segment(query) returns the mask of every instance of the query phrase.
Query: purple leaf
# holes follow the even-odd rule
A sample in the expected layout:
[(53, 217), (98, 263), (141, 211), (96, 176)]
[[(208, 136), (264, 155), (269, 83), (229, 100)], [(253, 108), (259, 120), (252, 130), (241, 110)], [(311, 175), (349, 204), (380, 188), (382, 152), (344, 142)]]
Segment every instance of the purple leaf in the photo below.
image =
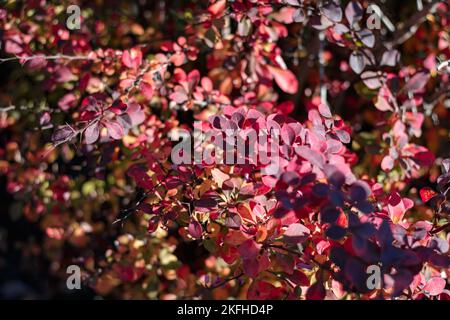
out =
[(217, 201), (211, 198), (205, 198), (203, 199), (202, 199), (194, 201), (194, 205), (197, 211), (198, 210), (204, 212), (208, 212), (210, 211), (217, 206)]
[(355, 73), (359, 74), (364, 70), (365, 66), (365, 60), (363, 54), (357, 51), (353, 51), (350, 57), (349, 62), (350, 66)]
[(51, 120), (51, 117), (49, 112), (44, 112), (41, 116), (39, 120), (39, 124), (42, 126), (49, 124)]
[(309, 20), (311, 26), (317, 30), (324, 30), (333, 25), (333, 22), (324, 15), (319, 16), (315, 15), (313, 15)]
[(449, 250), (449, 243), (445, 240), (441, 238), (434, 236), (430, 241), (428, 245), (429, 248), (435, 249), (444, 254), (446, 254)]
[(135, 126), (141, 124), (145, 119), (145, 114), (141, 107), (138, 103), (130, 103), (127, 108), (126, 112), (129, 116), (130, 117), (132, 126)]
[(339, 23), (338, 23), (333, 26), (333, 31), (338, 34), (341, 35), (346, 33), (350, 31), (348, 27), (343, 24)]
[(303, 225), (299, 223), (293, 223), (295, 224), (291, 224), (285, 232), (284, 235), (285, 236), (287, 241), (293, 242), (297, 243), (305, 241), (309, 236), (310, 234), (310, 230), (306, 227)]
[(300, 178), (298, 174), (296, 172), (292, 171), (288, 171), (288, 172), (283, 173), (282, 177), (282, 181), (286, 183), (287, 185), (294, 186), (298, 185), (300, 182)]
[(306, 20), (306, 16), (304, 11), (300, 8), (296, 10), (293, 15), (293, 20), (298, 23), (304, 22)]
[(374, 208), (372, 204), (370, 202), (366, 201), (362, 201), (360, 202), (359, 202), (355, 205), (357, 209), (364, 213), (364, 214), (368, 214), (372, 212), (373, 212)]
[(368, 288), (366, 284), (367, 276), (368, 276), (366, 272), (365, 268), (362, 262), (361, 262), (355, 258), (351, 258), (346, 262), (345, 267), (345, 272), (346, 276), (351, 282), (356, 289), (360, 292), (364, 292), (368, 291)]
[(67, 140), (71, 138), (74, 134), (74, 130), (68, 125), (64, 125), (56, 130), (53, 134), (52, 137), (52, 141), (55, 143), (59, 143)]
[(224, 222), (225, 226), (229, 227), (230, 228), (234, 228), (236, 229), (240, 228), (242, 222), (240, 217), (238, 214), (234, 214), (236, 215), (229, 216), (226, 218)]
[(358, 31), (356, 31), (357, 38), (358, 37), (363, 44), (372, 49), (375, 43), (375, 38), (373, 34), (370, 30), (366, 29), (362, 29)]
[(324, 207), (320, 212), (321, 221), (325, 223), (335, 223), (338, 218), (340, 214), (340, 211), (333, 207)]
[(371, 191), (370, 187), (369, 186), (366, 182), (362, 181), (357, 181), (350, 186), (349, 191), (349, 195), (351, 200), (356, 202), (359, 201), (365, 200), (370, 195)]
[(202, 237), (202, 234), (203, 230), (201, 224), (197, 221), (195, 220), (191, 220), (190, 224), (189, 222), (188, 231), (189, 233), (193, 238), (198, 239)]
[(336, 132), (335, 132), (337, 136), (342, 143), (349, 143), (351, 139), (350, 134), (345, 130), (336, 130)]
[(421, 72), (417, 72), (406, 84), (403, 88), (402, 90), (407, 92), (411, 92), (414, 93), (420, 90), (425, 87), (429, 79), (430, 75), (428, 72), (422, 71)]
[(364, 83), (368, 88), (373, 89), (373, 90), (378, 88), (381, 87), (382, 84), (381, 79), (381, 74), (380, 76), (377, 72), (371, 71), (366, 71), (361, 74), (361, 78)]
[(89, 125), (86, 129), (84, 133), (85, 140), (86, 144), (91, 144), (96, 142), (99, 137), (99, 134), (100, 132), (98, 123), (96, 121), (96, 123)]
[(331, 184), (337, 188), (339, 188), (344, 184), (345, 180), (345, 175), (341, 172), (337, 170), (333, 170), (335, 171), (330, 172), (328, 176), (328, 180), (330, 184)]
[(320, 8), (321, 13), (326, 16), (329, 20), (336, 22), (338, 22), (342, 20), (342, 10), (339, 5), (333, 2), (330, 2)]
[(348, 255), (346, 251), (342, 248), (338, 247), (332, 247), (330, 253), (330, 260), (335, 264), (342, 269), (345, 267), (346, 262), (348, 259)]
[(404, 269), (399, 269), (395, 275), (384, 275), (384, 281), (385, 285), (389, 288), (393, 288), (393, 291), (392, 296), (396, 296), (400, 295), (403, 291), (405, 289), (410, 285), (413, 280), (413, 276), (408, 270)]
[(333, 225), (326, 230), (326, 236), (330, 238), (337, 241), (344, 237), (347, 231), (346, 229), (337, 225)]
[(331, 204), (332, 202), (335, 206), (342, 207), (344, 203), (344, 196), (342, 192), (340, 191), (331, 191), (329, 196), (330, 198)]
[(332, 116), (329, 106), (325, 103), (320, 103), (318, 107), (319, 112), (323, 117), (327, 118), (331, 118)]
[(324, 197), (328, 196), (329, 191), (329, 187), (327, 184), (321, 183), (317, 183), (319, 184), (315, 184), (312, 188), (312, 192), (317, 196), (320, 197)]
[(299, 146), (295, 148), (295, 150), (297, 154), (310, 162), (314, 165), (321, 167), (325, 164), (325, 160), (324, 156), (320, 153), (309, 148), (305, 146)]
[(345, 11), (345, 16), (349, 23), (352, 27), (363, 18), (363, 8), (359, 2), (357, 1), (352, 1), (347, 4)]
[(400, 53), (397, 51), (399, 50), (392, 49), (394, 50), (389, 50), (384, 52), (383, 57), (382, 55), (381, 65), (392, 66), (396, 66), (400, 58)]
[(105, 125), (111, 138), (118, 140), (122, 138), (124, 134), (124, 130), (123, 126), (119, 123), (115, 121), (107, 121), (106, 120)]
[(450, 169), (450, 158), (449, 158), (442, 160), (443, 173), (449, 173)]

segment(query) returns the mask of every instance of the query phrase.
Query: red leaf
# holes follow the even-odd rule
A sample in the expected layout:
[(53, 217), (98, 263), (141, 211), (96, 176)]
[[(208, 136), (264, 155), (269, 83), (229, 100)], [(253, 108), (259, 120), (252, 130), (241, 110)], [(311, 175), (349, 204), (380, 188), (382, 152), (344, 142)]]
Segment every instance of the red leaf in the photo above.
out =
[(126, 67), (136, 69), (141, 65), (142, 61), (142, 53), (139, 49), (133, 48), (131, 50), (127, 50), (123, 52), (122, 58), (122, 62)]
[(308, 286), (310, 285), (310, 281), (306, 275), (302, 272), (298, 270), (295, 270), (291, 276), (289, 276), (289, 280), (293, 282), (294, 284), (302, 286)]
[(306, 293), (306, 299), (309, 300), (322, 300), (324, 299), (326, 294), (325, 289), (323, 283), (318, 281), (319, 282), (314, 283), (311, 287), (309, 287)]
[(201, 224), (197, 221), (195, 220), (191, 220), (190, 224), (189, 222), (188, 231), (189, 233), (193, 238), (198, 239), (202, 237), (202, 234), (203, 230)]
[(389, 103), (382, 95), (378, 95), (378, 98), (376, 104), (375, 102), (375, 106), (378, 110), (383, 111), (391, 111), (395, 110), (393, 108)]
[(256, 243), (254, 240), (250, 239), (248, 240), (247, 240), (239, 246), (238, 250), (243, 259), (250, 260), (255, 260), (258, 256), (261, 248), (261, 244)]
[(122, 126), (122, 125), (117, 122), (113, 121), (109, 121), (105, 122), (105, 125), (111, 138), (118, 140), (122, 138), (124, 134), (124, 130)]
[(128, 106), (126, 112), (130, 118), (132, 126), (136, 126), (144, 122), (145, 118), (145, 114), (141, 107), (138, 103), (132, 102), (128, 104)]
[(292, 145), (295, 139), (295, 132), (288, 124), (284, 124), (281, 130), (281, 137), (284, 143), (288, 145)]
[(319, 167), (323, 167), (325, 160), (324, 156), (320, 153), (305, 146), (299, 146), (295, 148), (296, 153), (300, 156), (307, 160), (312, 164)]
[(438, 295), (442, 293), (446, 285), (446, 280), (440, 277), (434, 277), (429, 280), (425, 286), (424, 285), (423, 291), (428, 292), (429, 295), (434, 296)]
[(156, 231), (158, 227), (160, 218), (157, 216), (155, 216), (151, 218), (148, 223), (147, 232), (152, 233)]
[(388, 172), (392, 170), (394, 166), (394, 159), (388, 155), (384, 157), (381, 163), (381, 168), (386, 172)]
[(224, 182), (229, 179), (230, 179), (230, 176), (227, 174), (216, 168), (215, 168), (213, 169), (212, 169), (211, 173), (213, 177), (213, 180), (217, 183), (220, 188), (222, 188), (223, 182)]
[(141, 92), (146, 99), (150, 100), (153, 96), (153, 87), (149, 84), (145, 82), (141, 82), (140, 87)]
[(75, 106), (78, 100), (78, 99), (73, 93), (69, 93), (65, 95), (58, 101), (58, 104), (59, 108), (65, 111)]
[(417, 163), (422, 166), (430, 166), (434, 163), (435, 159), (434, 154), (429, 151), (420, 151), (414, 155), (413, 160)]
[(121, 114), (127, 109), (127, 105), (120, 100), (117, 100), (113, 102), (111, 106), (108, 110), (114, 113), (115, 114)]
[(303, 225), (299, 223), (293, 223), (295, 224), (291, 224), (285, 232), (284, 235), (287, 239), (288, 241), (297, 242), (302, 242), (306, 240), (309, 236), (310, 234), (310, 230), (306, 227)]
[(285, 101), (277, 106), (277, 108), (282, 114), (287, 115), (293, 111), (294, 109), (294, 105), (292, 101)]
[(215, 16), (216, 16), (223, 12), (225, 8), (226, 4), (226, 0), (219, 0), (212, 5), (207, 8), (208, 12)]
[(270, 71), (272, 74), (277, 84), (284, 92), (292, 94), (296, 93), (298, 89), (298, 82), (296, 77), (290, 70), (286, 70), (278, 68), (272, 66), (268, 66)]
[(273, 18), (279, 22), (286, 24), (289, 24), (294, 22), (294, 13), (296, 12), (296, 8), (287, 6), (282, 8), (279, 11), (273, 14)]
[(436, 195), (438, 194), (433, 190), (432, 189), (427, 187), (420, 190), (420, 195), (423, 202), (425, 203), (427, 202)]

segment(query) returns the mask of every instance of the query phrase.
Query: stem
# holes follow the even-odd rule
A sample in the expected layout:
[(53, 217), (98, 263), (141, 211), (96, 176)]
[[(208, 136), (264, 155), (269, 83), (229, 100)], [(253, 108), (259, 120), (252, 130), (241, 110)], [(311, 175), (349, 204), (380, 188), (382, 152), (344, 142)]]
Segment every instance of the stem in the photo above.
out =
[(450, 222), (447, 223), (430, 231), (430, 234), (435, 234), (440, 232), (444, 230), (449, 227), (450, 227)]
[(226, 279), (215, 285), (207, 288), (210, 290), (213, 290), (222, 286), (231, 281), (238, 279), (244, 275), (244, 273), (242, 272), (237, 275)]
[(25, 57), (23, 56), (17, 56), (6, 58), (0, 58), (0, 63), (17, 60), (22, 60), (25, 62), (35, 59), (44, 58), (42, 59), (49, 60), (56, 60), (60, 59), (71, 60), (94, 60), (96, 59), (88, 56), (72, 56), (61, 54), (59, 55), (53, 55), (49, 56), (43, 55), (37, 55)]

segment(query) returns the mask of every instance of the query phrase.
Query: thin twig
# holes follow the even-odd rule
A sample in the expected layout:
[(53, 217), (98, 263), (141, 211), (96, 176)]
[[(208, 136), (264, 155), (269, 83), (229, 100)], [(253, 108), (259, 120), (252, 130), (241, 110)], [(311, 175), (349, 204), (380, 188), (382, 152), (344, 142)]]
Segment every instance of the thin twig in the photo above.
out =
[(73, 56), (62, 54), (58, 54), (60, 55), (52, 55), (48, 56), (44, 55), (22, 56), (17, 56), (6, 58), (0, 58), (0, 63), (6, 62), (10, 61), (21, 60), (25, 62), (36, 59), (55, 60), (61, 59), (68, 60), (95, 60), (95, 58), (87, 56)]
[(419, 11), (410, 17), (410, 19), (404, 24), (402, 28), (399, 29), (394, 33), (393, 40), (388, 42), (385, 44), (386, 48), (391, 49), (398, 45), (403, 43), (415, 34), (420, 25), (426, 20), (426, 16), (430, 13), (434, 13), (437, 5), (440, 1), (436, 0), (432, 0), (430, 3), (423, 7), (423, 10)]
[(221, 287), (227, 283), (234, 280), (238, 279), (244, 275), (244, 274), (242, 271), (241, 273), (237, 275), (226, 279), (215, 285), (208, 287), (209, 290), (213, 290), (217, 288)]
[(430, 234), (435, 234), (440, 232), (444, 230), (449, 227), (450, 227), (450, 222), (447, 223), (441, 226), (436, 228), (436, 229), (430, 231)]

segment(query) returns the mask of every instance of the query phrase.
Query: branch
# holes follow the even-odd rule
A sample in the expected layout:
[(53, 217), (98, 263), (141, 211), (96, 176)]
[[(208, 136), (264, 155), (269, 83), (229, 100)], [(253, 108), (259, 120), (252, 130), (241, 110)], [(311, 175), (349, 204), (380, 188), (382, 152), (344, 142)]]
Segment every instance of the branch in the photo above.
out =
[(430, 3), (423, 7), (423, 9), (414, 14), (410, 18), (402, 27), (397, 29), (393, 36), (393, 40), (390, 41), (385, 44), (386, 48), (391, 49), (394, 47), (403, 43), (415, 34), (420, 25), (426, 20), (426, 16), (430, 13), (434, 13), (437, 5), (440, 1), (436, 0), (432, 0)]
[(6, 58), (0, 58), (0, 63), (11, 61), (20, 60), (24, 63), (28, 61), (36, 59), (55, 60), (61, 59), (66, 60), (95, 60), (95, 58), (87, 56), (73, 56), (61, 54), (57, 54), (59, 55), (52, 55), (48, 56), (44, 55), (22, 56), (17, 56)]
[(0, 113), (5, 113), (9, 111), (14, 110), (16, 107), (13, 105), (7, 107), (1, 108), (0, 109)]
[(234, 280), (238, 279), (244, 275), (244, 274), (242, 271), (241, 273), (233, 277), (228, 278), (222, 281), (215, 285), (208, 287), (209, 290), (213, 290), (217, 288), (221, 287), (227, 283), (233, 280)]
[(450, 227), (450, 222), (447, 223), (435, 229), (430, 231), (430, 234), (435, 234), (440, 232), (444, 230), (449, 227)]

